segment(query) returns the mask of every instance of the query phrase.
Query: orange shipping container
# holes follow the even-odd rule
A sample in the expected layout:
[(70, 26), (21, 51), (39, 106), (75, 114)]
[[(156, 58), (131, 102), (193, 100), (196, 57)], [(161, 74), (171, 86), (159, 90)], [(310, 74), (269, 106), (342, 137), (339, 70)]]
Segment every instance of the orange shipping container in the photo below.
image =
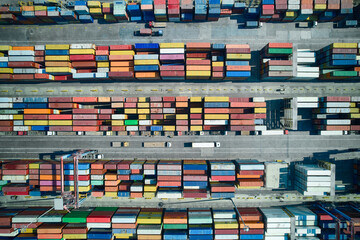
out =
[(176, 98), (176, 102), (187, 102), (188, 101), (188, 97), (186, 96), (177, 96)]
[(59, 62), (53, 61), (55, 62), (45, 62), (45, 66), (48, 67), (70, 67), (73, 65), (69, 62)]
[(242, 186), (247, 187), (261, 187), (265, 184), (264, 183), (261, 179), (248, 179), (246, 180), (240, 180), (239, 182), (239, 186), (242, 187)]
[(186, 70), (191, 71), (209, 71), (211, 70), (211, 66), (210, 65), (208, 66), (191, 65), (190, 66), (189, 64), (186, 68)]
[(112, 72), (130, 72), (134, 71), (134, 68), (132, 67), (111, 67), (110, 70)]
[(110, 55), (109, 58), (110, 61), (123, 60), (128, 60), (126, 61), (130, 60), (133, 60), (133, 55)]
[(189, 42), (191, 43), (186, 43), (186, 48), (188, 49), (193, 48), (197, 49), (204, 48), (211, 48), (211, 43), (203, 43), (193, 42)]
[(120, 180), (106, 180), (105, 182), (105, 186), (116, 186), (116, 189), (113, 191), (117, 191), (117, 187), (120, 182)]
[(24, 50), (35, 51), (35, 50), (34, 46), (14, 46), (13, 45), (12, 50)]
[(124, 103), (119, 102), (121, 103), (116, 103), (112, 102), (111, 104), (111, 108), (123, 108), (124, 107)]
[(51, 114), (53, 113), (53, 109), (24, 109), (24, 114)]
[(203, 124), (203, 120), (191, 120), (190, 123), (192, 125), (202, 125)]
[(260, 179), (261, 177), (261, 175), (243, 175), (237, 174), (237, 178), (240, 179)]
[(73, 131), (99, 131), (99, 126), (73, 126)]
[(61, 176), (59, 175), (48, 175), (40, 174), (40, 180), (61, 180)]
[(229, 109), (227, 108), (205, 108), (204, 111), (204, 113), (229, 113)]
[(111, 67), (132, 67), (134, 66), (134, 62), (132, 61), (111, 61), (110, 64)]
[(251, 67), (249, 66), (228, 66), (225, 68), (229, 71), (251, 71)]
[(231, 120), (230, 123), (230, 125), (240, 125), (247, 126), (251, 125), (249, 126), (255, 125), (255, 124), (254, 120)]
[(110, 97), (98, 97), (98, 102), (110, 102)]
[(161, 234), (159, 235), (146, 235), (138, 234), (137, 237), (138, 240), (162, 240), (162, 236)]
[(226, 44), (226, 49), (237, 48), (249, 48), (251, 47), (247, 44)]
[(109, 55), (109, 51), (107, 50), (96, 50), (96, 55)]
[(136, 72), (135, 74), (135, 78), (155, 78), (159, 77), (159, 73), (157, 72)]
[(111, 180), (109, 181), (116, 180), (117, 180), (117, 174), (115, 173), (106, 173), (105, 176), (105, 180)]
[[(255, 228), (256, 229), (263, 229), (264, 227), (264, 223), (260, 221), (259, 222), (255, 222), (249, 221), (244, 220), (246, 224), (247, 228), (248, 227), (251, 229)], [(240, 228), (244, 228), (245, 226), (241, 221), (239, 221), (240, 225)]]
[(176, 102), (176, 106), (177, 108), (182, 107), (188, 107), (188, 102)]
[(293, 46), (293, 44), (291, 43), (269, 43), (269, 48), (292, 48)]

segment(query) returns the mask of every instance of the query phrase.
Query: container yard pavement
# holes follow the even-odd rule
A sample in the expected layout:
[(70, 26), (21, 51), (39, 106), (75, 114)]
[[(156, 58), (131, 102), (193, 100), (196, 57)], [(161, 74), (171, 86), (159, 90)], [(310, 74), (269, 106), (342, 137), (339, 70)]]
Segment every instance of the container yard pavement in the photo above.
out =
[(74, 24), (42, 26), (0, 26), (1, 30), (0, 43), (14, 45), (30, 45), (52, 43), (87, 43), (89, 42), (97, 44), (132, 44), (142, 42), (195, 42), (230, 43), (246, 43), (250, 44), (252, 50), (259, 50), (269, 42), (290, 42), (297, 43), (300, 48), (308, 48), (321, 47), (334, 42), (358, 42), (360, 35), (360, 31), (354, 31), (347, 29), (333, 29), (333, 23), (320, 23), (316, 28), (306, 29), (306, 30), (295, 28), (295, 23), (274, 24), (264, 23), (264, 27), (257, 29), (243, 29), (242, 23), (238, 23), (241, 19), (227, 18), (220, 18), (218, 22), (182, 23), (174, 23), (168, 22), (163, 37), (138, 37), (133, 35), (134, 31), (144, 27), (144, 24), (130, 23), (132, 22), (109, 24)]
[[(78, 149), (95, 149), (104, 154), (105, 159), (132, 159), (136, 158), (149, 159), (238, 159), (236, 158), (265, 160), (272, 159), (278, 159), (294, 161), (301, 160), (305, 157), (312, 156), (313, 153), (323, 153), (341, 151), (346, 151), (350, 148), (358, 148), (360, 145), (360, 139), (357, 135), (337, 136), (292, 135), (276, 136), (232, 136), (182, 136), (171, 138), (158, 136), (154, 137), (124, 136), (57, 136), (53, 137), (49, 136), (2, 136), (0, 139), (0, 158), (5, 159), (37, 159), (42, 156), (48, 157), (55, 152), (68, 151)], [(190, 142), (212, 142), (218, 140), (221, 144), (221, 148), (210, 148), (194, 149), (188, 146)], [(172, 143), (172, 148), (143, 148), (141, 144), (145, 141), (164, 141)], [(129, 147), (125, 148), (111, 148), (111, 141), (129, 141)], [(359, 152), (353, 152), (354, 157), (359, 157)]]

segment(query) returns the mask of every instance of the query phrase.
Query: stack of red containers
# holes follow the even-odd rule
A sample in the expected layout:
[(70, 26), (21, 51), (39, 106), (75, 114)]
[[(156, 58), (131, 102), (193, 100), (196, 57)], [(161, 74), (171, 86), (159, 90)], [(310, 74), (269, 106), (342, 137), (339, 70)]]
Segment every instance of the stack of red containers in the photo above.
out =
[(180, 1), (178, 0), (168, 0), (167, 4), (168, 10), (168, 17), (169, 21), (173, 22), (177, 22), (180, 21)]
[(97, 197), (103, 197), (104, 195), (104, 174), (106, 173), (106, 169), (104, 169), (104, 164), (107, 162), (99, 160), (94, 163), (91, 164), (91, 185), (95, 187), (94, 188), (92, 192), (92, 196)]
[[(60, 109), (74, 109), (79, 107), (79, 104), (75, 103), (73, 103), (72, 97), (50, 97), (48, 100), (48, 104), (49, 108)], [(48, 115), (48, 119), (51, 120), (72, 120), (73, 118), (72, 114), (50, 114), (52, 115)], [(49, 126), (49, 131), (73, 131), (72, 126), (68, 126), (61, 124), (57, 125)]]
[[(36, 163), (36, 162), (34, 163), (30, 163), (29, 168), (29, 184), (32, 189), (38, 188), (40, 184), (40, 163)], [(1, 175), (0, 178), (1, 180)]]
[[(110, 57), (109, 55), (110, 67), (109, 78), (116, 79), (132, 79), (134, 76), (134, 72), (133, 68), (134, 64), (134, 57), (133, 46), (131, 45), (110, 45)], [(130, 71), (124, 71), (126, 67)]]
[(40, 239), (62, 239), (63, 236), (62, 231), (62, 229), (67, 225), (64, 223), (43, 223), (42, 225), (37, 228), (37, 238)]
[(117, 197), (118, 185), (120, 182), (120, 180), (118, 180), (117, 169), (117, 165), (119, 161), (112, 160), (114, 161), (110, 161), (104, 164), (104, 168), (108, 171), (105, 174), (104, 179), (105, 179), (104, 183), (105, 189), (105, 196), (108, 197)]
[[(101, 125), (101, 121), (96, 120), (98, 119), (99, 109), (88, 109), (84, 108), (82, 109), (73, 109), (73, 131), (99, 131), (99, 125)], [(91, 103), (98, 102), (98, 98), (96, 97), (73, 97), (73, 101), (76, 102), (80, 103), (84, 103), (86, 104), (87, 102)]]
[(2, 190), (4, 193), (4, 195), (29, 195), (29, 186), (30, 185), (26, 184), (29, 178), (29, 162), (27, 161), (14, 161), (16, 162), (7, 163), (3, 164), (2, 174), (3, 174), (2, 180), (6, 180), (10, 182), (11, 184), (3, 187)]
[[(238, 210), (243, 221), (242, 222), (239, 216), (238, 220), (239, 218), (240, 230), (240, 239), (262, 239), (264, 238), (260, 236), (264, 234), (264, 225), (262, 217), (262, 215), (258, 209), (259, 208), (238, 208)], [(247, 231), (246, 227), (250, 227)], [(244, 221), (246, 226), (244, 226), (243, 220)], [(246, 235), (242, 237), (241, 236), (241, 235)], [(257, 236), (257, 238), (254, 237)]]
[(40, 190), (41, 192), (54, 191), (60, 191), (61, 189), (61, 173), (60, 164), (58, 163), (54, 163), (48, 162), (50, 163), (44, 163), (40, 165)]

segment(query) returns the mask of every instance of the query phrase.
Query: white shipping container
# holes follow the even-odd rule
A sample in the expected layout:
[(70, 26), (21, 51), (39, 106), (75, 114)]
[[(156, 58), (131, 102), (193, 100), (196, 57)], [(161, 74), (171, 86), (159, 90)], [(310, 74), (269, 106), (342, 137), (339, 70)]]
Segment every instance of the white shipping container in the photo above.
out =
[(45, 51), (45, 45), (35, 45), (35, 51)]
[(229, 239), (234, 240), (239, 239), (239, 236), (235, 234), (215, 234), (215, 238), (213, 239), (218, 240), (227, 240)]
[(298, 50), (297, 53), (297, 57), (304, 58), (314, 58), (315, 56), (315, 52), (309, 51), (304, 51)]
[(0, 57), (0, 62), (8, 62), (9, 60), (9, 58), (7, 57)]
[(235, 217), (236, 217), (236, 212), (234, 210), (230, 209), (228, 210), (223, 211), (221, 210), (213, 210), (213, 218), (216, 219), (221, 219), (226, 218), (226, 220), (231, 219)]
[(74, 73), (72, 74), (73, 78), (78, 79), (90, 79), (95, 78), (95, 73)]
[(354, 96), (352, 97), (351, 98), (351, 102), (360, 102), (360, 96)]
[[(78, 170), (78, 175), (88, 175), (90, 174), (90, 170)], [(65, 170), (65, 175), (74, 175), (74, 170)]]
[(268, 130), (267, 131), (263, 131), (262, 130), (261, 135), (284, 135), (284, 131), (282, 130)]
[(31, 127), (29, 126), (13, 126), (13, 131), (30, 131), (31, 129)]
[(212, 170), (235, 170), (235, 165), (233, 163), (223, 162), (210, 162), (211, 171)]
[(289, 10), (300, 10), (300, 4), (289, 4), (288, 7)]
[(151, 126), (152, 125), (152, 121), (150, 120), (139, 120), (139, 125), (142, 126)]
[(263, 97), (254, 97), (252, 98), (253, 102), (265, 102), (265, 98)]
[(78, 6), (78, 5), (74, 7), (74, 10), (77, 11), (84, 11), (89, 12), (89, 10), (87, 6)]
[(9, 50), (8, 53), (9, 56), (35, 56), (35, 51), (27, 50)]
[(0, 97), (0, 103), (12, 103), (13, 102), (13, 98), (7, 97)]
[(266, 223), (276, 223), (281, 222), (290, 223), (290, 217), (279, 207), (275, 207), (271, 208), (260, 208), (261, 212), (263, 212), (264, 216), (266, 220)]
[(12, 181), (25, 181), (29, 179), (29, 175), (3, 175), (2, 178), (2, 180), (14, 182)]
[(298, 103), (301, 102), (318, 102), (318, 97), (297, 97), (297, 101)]
[(288, 4), (300, 4), (300, 0), (288, 0)]
[(290, 231), (290, 227), (288, 228), (268, 228), (266, 229), (266, 233), (269, 235), (282, 235), (282, 236), (286, 234), (289, 234), (291, 230)]
[(108, 78), (108, 76), (107, 72), (99, 72), (95, 73), (95, 78)]
[(127, 119), (127, 115), (125, 114), (112, 114), (111, 117), (111, 119), (116, 120), (123, 120)]
[(130, 187), (130, 191), (133, 192), (142, 192), (143, 190), (143, 186), (134, 186), (134, 185)]
[(138, 131), (138, 126), (126, 126), (126, 131)]
[[(180, 192), (169, 191), (169, 192), (158, 191), (157, 193), (157, 197), (160, 198), (182, 198), (182, 193)], [(139, 234), (139, 231), (137, 231), (137, 234)], [(139, 226), (141, 226), (140, 224)], [(143, 224), (142, 226), (144, 226)]]
[[(90, 184), (90, 180), (86, 181), (78, 181), (78, 185), (81, 186), (89, 186)], [(70, 181), (65, 180), (66, 184), (64, 185), (69, 186), (74, 186), (74, 181), (70, 180)]]
[(97, 72), (100, 73), (106, 73), (110, 71), (110, 68), (97, 68)]
[(139, 235), (144, 234), (157, 235), (161, 235), (162, 229), (162, 225), (138, 225), (137, 230), (137, 234)]
[(9, 62), (15, 61), (16, 62), (22, 61), (27, 62), (33, 62), (35, 61), (35, 57), (31, 56), (10, 56), (9, 58), (8, 56)]
[(324, 103), (324, 106), (328, 107), (341, 108), (349, 108), (350, 106), (350, 102), (328, 102)]
[(162, 170), (158, 170), (157, 173), (158, 175), (169, 176), (181, 176), (181, 172), (183, 171), (174, 171)]
[(317, 108), (319, 104), (315, 102), (313, 103), (307, 102), (309, 103), (298, 103), (297, 106), (299, 108)]
[(258, 126), (260, 125), (256, 125), (255, 127), (255, 131), (266, 131), (267, 129), (267, 127), (262, 125)]
[(351, 120), (345, 119), (327, 119), (329, 120), (324, 120), (324, 122), (328, 125), (349, 125), (351, 124)]
[(159, 55), (157, 54), (150, 54), (146, 55), (136, 55), (134, 56), (134, 60), (155, 60), (159, 59)]
[[(96, 48), (95, 44), (87, 43), (89, 44), (72, 44), (70, 45), (70, 49), (96, 49)], [(86, 5), (85, 7), (87, 8)]]
[(304, 226), (300, 227), (296, 227), (295, 229), (295, 233), (298, 234), (319, 234), (321, 233), (321, 229), (319, 227), (315, 226)]
[(104, 180), (104, 175), (90, 175), (92, 181), (93, 180)]
[(13, 123), (14, 126), (23, 126), (24, 125), (24, 121), (22, 120), (14, 120)]
[(171, 48), (167, 49), (161, 48), (160, 50), (160, 54), (184, 54), (185, 50), (184, 48)]
[(176, 113), (176, 109), (174, 108), (163, 108), (163, 113), (166, 114), (172, 114)]
[[(144, 171), (144, 175), (155, 175), (156, 171), (154, 170), (149, 169), (145, 169)], [(150, 179), (145, 179), (145, 183), (147, 184), (151, 184), (146, 182), (146, 181)]]
[(323, 113), (350, 113), (350, 108), (324, 108), (326, 109), (322, 109)]
[(299, 58), (298, 56), (297, 61), (298, 64), (307, 63), (315, 63), (316, 62), (315, 58)]
[(99, 228), (110, 229), (111, 227), (111, 223), (88, 223), (86, 224), (88, 229), (95, 228), (101, 229)]
[(204, 120), (204, 125), (226, 125), (228, 124), (228, 120)]
[(313, 9), (301, 9), (301, 14), (313, 14)]
[(309, 67), (301, 66), (297, 66), (297, 72), (308, 72), (315, 73), (319, 73), (319, 67)]
[(38, 72), (36, 70), (38, 69), (28, 68), (14, 68), (13, 71), (14, 74), (34, 74)]
[(13, 115), (0, 115), (0, 120), (13, 120)]
[(266, 226), (268, 228), (290, 228), (291, 224), (292, 223), (267, 223)]
[(299, 165), (295, 165), (295, 169), (299, 172), (305, 175), (326, 176), (331, 176), (331, 171), (323, 168), (317, 165), (311, 164), (302, 165), (298, 164)]

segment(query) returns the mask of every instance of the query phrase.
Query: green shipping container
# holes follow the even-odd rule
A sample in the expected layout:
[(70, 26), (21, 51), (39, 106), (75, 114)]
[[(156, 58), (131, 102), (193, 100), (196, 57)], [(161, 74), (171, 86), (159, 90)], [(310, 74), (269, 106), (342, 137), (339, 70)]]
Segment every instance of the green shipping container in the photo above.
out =
[(19, 114), (24, 110), (9, 109), (7, 110), (0, 110), (0, 114)]
[(93, 210), (96, 211), (109, 211), (116, 212), (118, 208), (116, 207), (97, 207)]
[(292, 48), (269, 48), (268, 50), (268, 54), (282, 54), (287, 55), (292, 54), (293, 50)]
[(331, 71), (331, 76), (338, 77), (354, 77), (358, 76), (357, 73), (359, 72), (355, 71), (333, 71), (332, 73)]
[(91, 180), (91, 185), (101, 186), (104, 185), (104, 181), (102, 180)]
[(189, 225), (185, 224), (164, 224), (164, 229), (187, 229), (187, 226)]
[(66, 223), (86, 223), (86, 220), (87, 216), (92, 212), (90, 211), (73, 211), (70, 213), (66, 214), (63, 218), (63, 222)]
[(138, 120), (125, 120), (125, 126), (134, 125), (138, 125)]

